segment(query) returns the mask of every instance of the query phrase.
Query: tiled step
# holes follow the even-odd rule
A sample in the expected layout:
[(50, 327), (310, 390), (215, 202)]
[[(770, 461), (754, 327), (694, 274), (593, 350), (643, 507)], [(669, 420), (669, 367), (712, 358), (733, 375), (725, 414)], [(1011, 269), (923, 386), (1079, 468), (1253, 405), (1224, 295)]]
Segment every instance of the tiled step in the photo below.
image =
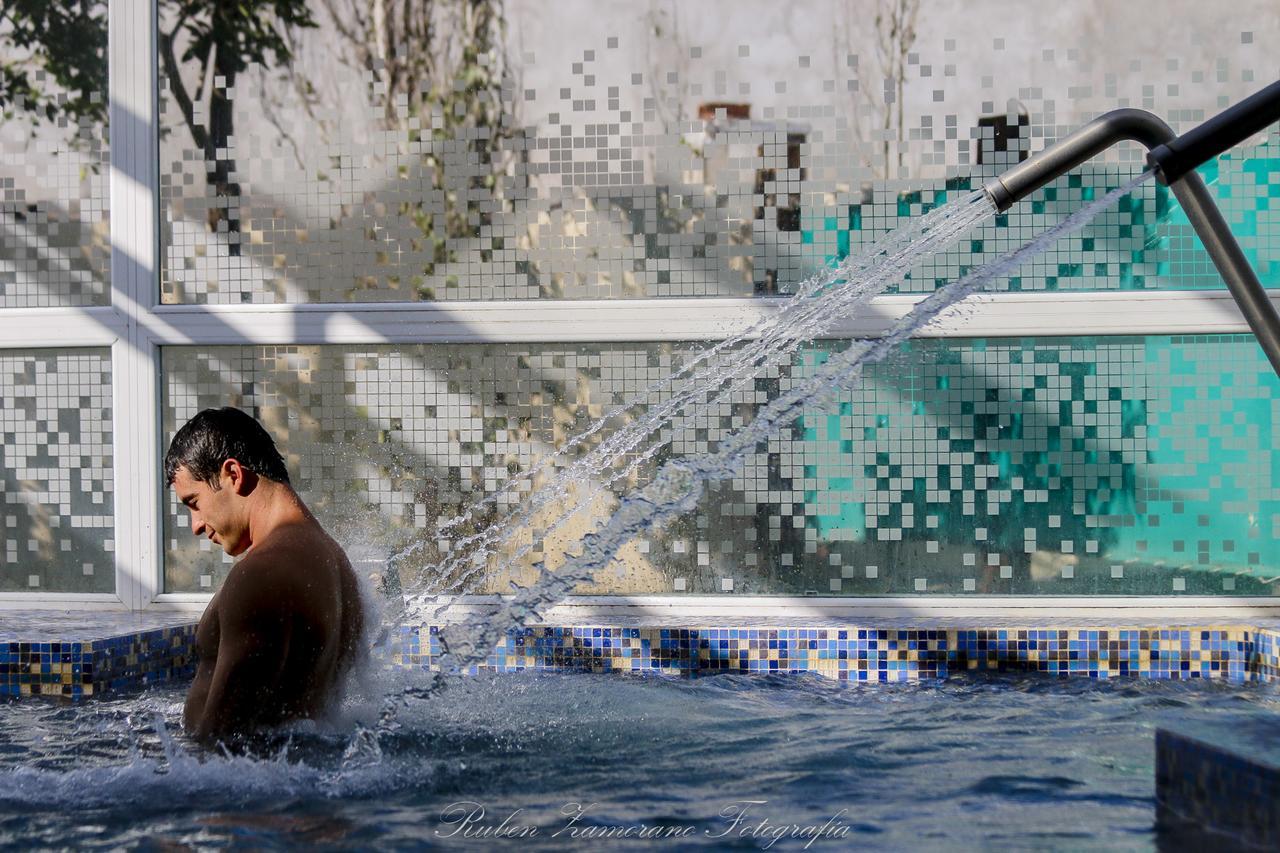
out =
[(1161, 832), (1176, 836), (1191, 830), (1213, 838), (1213, 848), (1222, 849), (1239, 847), (1272, 850), (1280, 849), (1280, 732), (1275, 721), (1241, 714), (1238, 718), (1179, 722), (1175, 728), (1157, 728), (1156, 742), (1157, 821)]

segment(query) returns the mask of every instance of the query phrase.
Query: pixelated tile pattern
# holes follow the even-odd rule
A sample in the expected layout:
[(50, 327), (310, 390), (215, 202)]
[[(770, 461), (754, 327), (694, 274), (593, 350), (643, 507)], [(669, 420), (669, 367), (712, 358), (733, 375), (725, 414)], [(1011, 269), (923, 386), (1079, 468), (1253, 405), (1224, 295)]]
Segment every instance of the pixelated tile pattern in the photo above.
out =
[[(781, 478), (807, 499), (791, 506), (803, 511), (806, 537), (831, 560), (831, 592), (913, 591), (912, 580), (926, 580), (928, 591), (967, 592), (1126, 591), (1146, 594), (1268, 592), (1280, 555), (1272, 545), (1280, 496), (1270, 471), (1272, 425), (1280, 384), (1250, 336), (1151, 336), (1143, 337), (910, 341), (882, 367), (873, 368), (836, 412), (803, 417), (799, 442), (776, 441)], [(829, 347), (815, 347), (808, 357), (814, 368), (828, 357)]]
[(6, 69), (5, 115), (0, 131), (0, 308), (69, 307), (102, 306), (110, 302), (109, 163), (107, 92), (107, 0), (92, 0), (59, 10), (60, 32), (76, 34), (47, 40), (35, 36), (44, 52), (58, 51), (75, 41), (75, 55), (51, 57), (76, 68), (77, 80), (88, 88), (68, 92), (57, 83), (54, 73), (32, 61), (33, 45), (16, 43), (11, 22), (0, 36), (0, 62)]
[[(723, 673), (813, 673), (841, 681), (887, 683), (939, 678), (967, 670), (1037, 672), (1059, 677), (1111, 678), (1125, 676), (1159, 679), (1217, 679), (1240, 682), (1270, 679), (1254, 667), (1254, 646), (1249, 629), (1237, 626), (1182, 628), (1087, 628), (897, 629), (856, 627), (794, 628), (535, 626), (512, 631), (481, 666), (471, 668), (504, 672), (530, 670), (655, 673), (693, 677)], [(438, 626), (429, 627), (429, 642), (424, 646), (420, 627), (402, 627), (392, 652), (392, 665), (432, 668), (442, 653)]]
[[(205, 406), (237, 405), (259, 417), (275, 437), (306, 500), (342, 542), (402, 547), (408, 536), (420, 543), (407, 567), (436, 563), (448, 543), (433, 536), (439, 520), (460, 511), (516, 471), (526, 470), (605, 411), (676, 371), (704, 347), (697, 345), (566, 347), (400, 345), (392, 347), (165, 348), (164, 428), (167, 442), (179, 426)], [(232, 562), (206, 540), (191, 536), (185, 510), (170, 492), (166, 526), (166, 589), (205, 591), (219, 584)], [(695, 439), (702, 427), (684, 419), (663, 430), (681, 454), (707, 444)], [(529, 531), (532, 561), (569, 545), (536, 525)], [(636, 589), (650, 588), (662, 580), (638, 546), (632, 561)], [(504, 510), (521, 499), (513, 493), (498, 504)], [(753, 406), (768, 402), (765, 393), (750, 393)], [(671, 391), (653, 392), (646, 402), (661, 402)]]
[[(1206, 834), (1213, 833), (1244, 849), (1280, 849), (1280, 774), (1280, 765), (1274, 764), (1274, 749), (1270, 761), (1235, 737), (1224, 738), (1222, 743), (1198, 733), (1194, 735), (1158, 727), (1155, 738), (1157, 823), (1172, 838), (1181, 830), (1190, 828)], [(1266, 736), (1272, 733), (1254, 732)]]
[(1252, 640), (1254, 649), (1253, 668), (1266, 679), (1271, 680), (1280, 678), (1280, 629), (1260, 628), (1254, 632)]
[(111, 359), (107, 349), (66, 349), (52, 350), (0, 350), (0, 498), (0, 592), (111, 592), (115, 590)]
[[(455, 68), (448, 22), (402, 34), (390, 15), (385, 45), (360, 42), (361, 23), (317, 11), (316, 27), (298, 31), (292, 67), (249, 66), (236, 78), (207, 74), (195, 56), (176, 74), (160, 68), (163, 301), (200, 303), (562, 299), (748, 295), (789, 292), (813, 270), (992, 177), (1107, 110), (1126, 106), (1153, 110), (1181, 133), (1270, 80), (1271, 21), (1204, 4), (1184, 3), (1166, 16), (1179, 22), (1144, 51), (1100, 48), (1098, 27), (1084, 7), (1012, 25), (993, 4), (953, 10), (902, 45), (900, 69), (885, 75), (876, 27), (851, 7), (799, 18), (761, 43), (730, 43), (720, 16), (701, 5), (638, 12), (624, 3), (592, 10), (611, 35), (585, 34), (553, 9), (478, 22), (494, 48), (474, 69)], [(995, 287), (1027, 291), (1223, 287), (1167, 190), (1151, 183)], [(919, 263), (901, 289), (926, 292), (1020, 243), (1145, 167), (1138, 146), (1118, 146), (974, 232), (959, 248)], [(1275, 135), (1231, 151), (1204, 172), (1265, 282), (1277, 283), (1279, 173)], [(1150, 12), (1121, 24), (1128, 10), (1108, 10), (1109, 31), (1153, 27)], [(743, 1), (735, 18), (768, 20), (777, 7)], [(956, 26), (984, 33), (978, 43), (953, 37)], [(455, 74), (467, 87), (439, 86)]]
[(46, 695), (75, 699), (116, 695), (161, 683), (188, 681), (195, 673), (195, 623), (90, 640), (25, 642), (20, 640), (0, 641), (0, 696)]
[[(760, 444), (732, 478), (711, 484), (696, 511), (629, 542), (592, 592), (800, 594), (1269, 594), (1280, 569), (1280, 501), (1271, 440), (1280, 384), (1251, 335), (912, 340), (884, 362), (865, 366), (862, 382), (826, 412), (807, 413)], [(201, 408), (232, 404), (260, 416), (281, 447), (304, 495), (344, 541), (392, 553), (413, 546), (403, 571), (428, 570), (451, 546), (436, 527), (492, 492), (512, 473), (528, 471), (614, 405), (636, 398), (639, 412), (670, 399), (680, 386), (652, 389), (704, 349), (691, 344), (611, 344), (607, 345), (440, 345), (165, 348), (164, 441)], [(653, 475), (642, 449), (660, 459), (708, 452), (778, 395), (810, 376), (845, 343), (825, 342), (803, 347), (791, 362), (769, 367), (750, 385), (686, 410), (619, 463), (639, 467), (607, 488), (613, 500)], [(167, 589), (198, 592), (216, 587), (231, 561), (189, 531), (185, 510), (169, 495)], [(587, 528), (556, 536), (536, 519), (528, 531), (526, 564), (560, 557)], [(517, 508), (524, 492), (503, 493), (498, 508)], [(612, 433), (609, 424), (587, 444)]]
[(1253, 652), (1247, 629), (1219, 628), (996, 629), (955, 632), (952, 661), (958, 667), (974, 670), (1032, 670), (1058, 675), (1083, 675), (1100, 678), (1130, 675), (1158, 679), (1221, 678), (1233, 681), (1255, 680), (1257, 674), (1250, 667)]
[[(471, 669), (501, 672), (532, 670), (610, 672), (698, 677), (722, 673), (793, 674), (814, 673), (837, 681), (887, 683), (935, 679), (970, 670), (1036, 672), (1055, 677), (1190, 679), (1219, 679), (1238, 683), (1275, 680), (1275, 630), (1239, 626), (1066, 628), (882, 628), (850, 626), (753, 628), (731, 627), (678, 628), (594, 626), (533, 626), (511, 631), (482, 665)], [(189, 680), (195, 672), (195, 623), (118, 634), (104, 639), (27, 642), (17, 638), (0, 641), (0, 696), (48, 695), (75, 699), (116, 695), (156, 684)], [(429, 627), (425, 645), (421, 628), (403, 625), (393, 636), (389, 665), (416, 669), (437, 667), (441, 651), (438, 626)]]

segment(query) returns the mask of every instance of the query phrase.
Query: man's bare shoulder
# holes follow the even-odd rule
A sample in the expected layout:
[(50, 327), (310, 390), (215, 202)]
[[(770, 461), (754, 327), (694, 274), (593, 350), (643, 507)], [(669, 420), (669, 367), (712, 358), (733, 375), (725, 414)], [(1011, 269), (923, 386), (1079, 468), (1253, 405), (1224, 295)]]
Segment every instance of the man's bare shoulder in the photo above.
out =
[(244, 556), (233, 565), (213, 603), (221, 619), (230, 612), (245, 615), (266, 610), (278, 610), (285, 605), (292, 572), (282, 567), (282, 563), (267, 553), (260, 553), (255, 551)]
[(258, 544), (236, 564), (224, 585), (223, 608), (232, 607), (266, 609), (276, 612), (312, 612), (313, 616), (341, 597), (347, 575), (352, 574), (350, 564), (340, 546), (319, 528), (299, 525), (295, 528), (279, 530)]
[(285, 558), (291, 565), (299, 560), (339, 564), (345, 561), (345, 555), (340, 546), (318, 524), (294, 524), (279, 528), (269, 537), (249, 553), (259, 558), (267, 558), (278, 562)]

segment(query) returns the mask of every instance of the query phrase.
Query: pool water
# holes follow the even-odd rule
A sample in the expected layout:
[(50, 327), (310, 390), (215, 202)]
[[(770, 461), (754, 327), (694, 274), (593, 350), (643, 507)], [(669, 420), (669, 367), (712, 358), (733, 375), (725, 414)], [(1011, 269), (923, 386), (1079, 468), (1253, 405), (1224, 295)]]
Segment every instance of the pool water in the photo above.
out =
[(931, 683), (853, 688), (810, 676), (721, 676), (696, 680), (529, 673), (467, 678), (429, 700), (410, 700), (375, 750), (350, 748), (357, 723), (373, 724), (390, 680), (347, 702), (334, 720), (279, 733), (258, 747), (259, 758), (202, 750), (179, 735), (183, 689), (174, 686), (131, 698), (70, 705), (28, 701), (0, 703), (0, 845), (158, 849), (179, 846), (351, 848), (688, 849), (952, 849), (972, 846), (1044, 850), (1152, 849), (1170, 844), (1154, 831), (1153, 731), (1157, 724), (1280, 714), (1280, 692), (1275, 685), (1188, 681), (1055, 679), (1034, 675), (959, 677)]

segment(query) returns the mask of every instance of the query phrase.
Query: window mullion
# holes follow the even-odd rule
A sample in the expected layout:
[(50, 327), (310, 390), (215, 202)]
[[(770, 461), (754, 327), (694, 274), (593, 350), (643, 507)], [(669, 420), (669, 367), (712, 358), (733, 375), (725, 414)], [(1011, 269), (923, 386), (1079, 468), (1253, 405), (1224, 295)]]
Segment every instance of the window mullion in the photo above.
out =
[(154, 0), (110, 0), (109, 15), (110, 179), (112, 306), (123, 321), (124, 332), (112, 346), (113, 410), (113, 465), (115, 489), (115, 548), (117, 593), (127, 607), (138, 610), (148, 605), (160, 591), (161, 571), (159, 541), (160, 504), (157, 468), (159, 459), (159, 349), (149, 331), (148, 315), (156, 304), (158, 291), (157, 249), (158, 173), (158, 99)]

